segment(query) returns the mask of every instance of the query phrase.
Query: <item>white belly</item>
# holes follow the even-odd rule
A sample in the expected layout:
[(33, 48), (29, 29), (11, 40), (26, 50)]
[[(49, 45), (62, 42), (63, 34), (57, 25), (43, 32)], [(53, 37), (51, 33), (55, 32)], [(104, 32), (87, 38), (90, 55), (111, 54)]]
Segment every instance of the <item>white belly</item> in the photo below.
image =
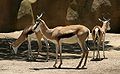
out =
[(64, 38), (60, 40), (62, 43), (73, 44), (78, 42), (78, 39), (76, 35), (73, 36), (69, 38)]
[[(64, 38), (60, 39), (61, 44), (62, 43), (73, 44), (78, 42), (78, 39), (76, 35), (73, 36), (69, 38)], [(54, 40), (50, 40), (51, 42), (56, 43), (56, 41)]]

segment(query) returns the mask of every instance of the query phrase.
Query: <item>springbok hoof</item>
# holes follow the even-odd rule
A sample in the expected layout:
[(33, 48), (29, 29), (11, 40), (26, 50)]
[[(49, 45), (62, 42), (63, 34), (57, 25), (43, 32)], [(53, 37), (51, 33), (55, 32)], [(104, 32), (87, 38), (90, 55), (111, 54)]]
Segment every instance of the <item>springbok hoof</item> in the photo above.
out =
[(56, 65), (53, 65), (54, 68), (57, 68)]
[(57, 67), (60, 69), (61, 67), (61, 65)]
[(83, 69), (87, 69), (85, 65), (84, 65), (80, 68)]
[(79, 66), (77, 66), (76, 69), (79, 69)]

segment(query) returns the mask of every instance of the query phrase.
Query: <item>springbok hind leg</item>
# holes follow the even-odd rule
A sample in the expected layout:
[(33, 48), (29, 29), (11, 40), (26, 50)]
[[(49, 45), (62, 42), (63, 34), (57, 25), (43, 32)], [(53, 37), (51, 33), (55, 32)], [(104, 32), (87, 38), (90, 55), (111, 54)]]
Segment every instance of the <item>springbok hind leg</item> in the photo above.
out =
[(59, 68), (61, 68), (62, 62), (62, 46), (60, 42), (60, 63), (58, 67)]
[(97, 42), (97, 53), (96, 58), (99, 59), (100, 59), (100, 44), (101, 43)]
[(95, 41), (93, 42), (94, 44), (93, 54), (93, 58), (91, 59), (95, 59), (95, 55), (96, 47)]
[(87, 50), (85, 50), (86, 55), (85, 56), (85, 61), (82, 67), (83, 69), (84, 67), (85, 66), (86, 66), (87, 59), (88, 57), (89, 51), (86, 47)]
[[(82, 52), (83, 54), (81, 59), (77, 67), (75, 68), (79, 68), (81, 65), (83, 60), (87, 54), (86, 55), (86, 51), (84, 41), (82, 42), (78, 41), (80, 42), (78, 42), (82, 50)], [(87, 58), (86, 57), (84, 64), (85, 66), (86, 64)], [(82, 67), (83, 69), (83, 66)]]
[(31, 43), (31, 38), (28, 34), (28, 60), (32, 60), (30, 59), (34, 56), (32, 56)]
[(103, 41), (102, 45), (103, 49), (103, 54), (104, 60), (106, 58), (105, 55), (105, 36), (103, 36)]
[(39, 46), (38, 51), (37, 58), (38, 56), (39, 55), (42, 48), (42, 41), (41, 43), (42, 34), (39, 32), (35, 32), (35, 34), (37, 38), (38, 48)]

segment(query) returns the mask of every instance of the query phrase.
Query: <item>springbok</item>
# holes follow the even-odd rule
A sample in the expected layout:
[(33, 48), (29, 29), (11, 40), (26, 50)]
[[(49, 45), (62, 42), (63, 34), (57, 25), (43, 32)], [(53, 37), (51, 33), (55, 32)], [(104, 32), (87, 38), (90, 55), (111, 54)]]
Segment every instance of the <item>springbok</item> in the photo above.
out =
[[(42, 47), (41, 39), (43, 38), (47, 47), (47, 60), (46, 58), (47, 62), (49, 58), (49, 52), (48, 54), (49, 48), (49, 44), (46, 38), (43, 37), (40, 31), (35, 32), (35, 31), (32, 30), (33, 26), (33, 25), (30, 26), (25, 28), (22, 33), (16, 41), (12, 43), (10, 43), (10, 45), (14, 51), (15, 54), (17, 54), (18, 47), (25, 41), (28, 40), (28, 59), (31, 59), (32, 57), (31, 43), (31, 36), (34, 32), (37, 38), (38, 48), (39, 46), (38, 51), (38, 56), (40, 51), (41, 51)], [(35, 24), (36, 24), (36, 23), (35, 22)]]
[[(103, 18), (104, 20), (101, 20), (99, 17), (98, 20), (101, 21), (103, 24), (102, 27), (99, 26), (96, 26), (92, 29), (92, 38), (93, 38), (94, 48), (97, 47), (97, 55), (96, 55), (96, 58), (100, 59), (100, 52), (99, 51), (100, 48), (99, 47), (100, 47), (100, 45), (102, 45), (102, 49), (103, 49), (103, 56), (105, 58), (105, 51), (104, 50), (105, 50), (105, 46), (104, 46), (105, 45), (104, 42), (105, 42), (105, 35), (107, 30), (110, 30), (111, 28), (110, 28), (110, 22), (109, 21), (110, 21), (110, 19), (107, 20), (105, 18)], [(93, 51), (93, 60), (95, 58), (95, 50)], [(105, 21), (104, 20), (105, 20)], [(96, 45), (97, 44), (97, 45)]]
[(61, 68), (62, 62), (62, 51), (61, 46), (62, 48), (62, 43), (72, 43), (70, 44), (76, 43), (78, 42), (82, 50), (82, 52), (83, 54), (81, 59), (77, 67), (75, 68), (79, 68), (81, 65), (84, 58), (85, 58), (84, 64), (82, 66), (83, 69), (85, 65), (86, 66), (87, 57), (88, 57), (89, 50), (86, 46), (86, 43), (85, 42), (88, 38), (90, 31), (88, 28), (82, 25), (72, 25), (66, 26), (62, 27), (64, 26), (59, 26), (52, 29), (49, 29), (46, 24), (41, 18), (40, 16), (37, 16), (37, 21), (35, 22), (38, 22), (38, 25), (34, 25), (38, 27), (37, 28), (33, 28), (35, 32), (36, 31), (40, 30), (44, 37), (45, 37), (49, 40), (53, 42), (55, 42), (56, 46), (56, 56), (55, 65), (54, 63), (53, 67), (57, 68), (56, 65), (58, 61), (57, 62), (58, 58), (58, 51), (60, 51), (60, 63), (58, 67), (59, 68)]

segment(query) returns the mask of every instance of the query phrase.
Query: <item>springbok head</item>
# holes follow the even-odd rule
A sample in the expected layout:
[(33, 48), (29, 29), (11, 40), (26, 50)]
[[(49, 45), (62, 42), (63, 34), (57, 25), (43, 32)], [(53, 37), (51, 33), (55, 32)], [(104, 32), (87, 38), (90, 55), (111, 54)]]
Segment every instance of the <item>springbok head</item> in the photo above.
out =
[(103, 17), (104, 20), (102, 20), (99, 18), (97, 19), (103, 23), (103, 25), (105, 25), (107, 30), (110, 30), (111, 29), (110, 24), (110, 22), (108, 22), (112, 19), (107, 19)]
[(15, 54), (17, 54), (18, 48), (20, 46), (14, 47), (13, 44), (10, 42), (9, 41), (10, 49), (12, 49), (12, 53)]
[(42, 15), (44, 14), (42, 12), (40, 16), (38, 14), (36, 20), (36, 21), (33, 27), (32, 28), (33, 31), (37, 30), (36, 31), (37, 32), (40, 30), (38, 29), (37, 29), (39, 24), (40, 24)]

